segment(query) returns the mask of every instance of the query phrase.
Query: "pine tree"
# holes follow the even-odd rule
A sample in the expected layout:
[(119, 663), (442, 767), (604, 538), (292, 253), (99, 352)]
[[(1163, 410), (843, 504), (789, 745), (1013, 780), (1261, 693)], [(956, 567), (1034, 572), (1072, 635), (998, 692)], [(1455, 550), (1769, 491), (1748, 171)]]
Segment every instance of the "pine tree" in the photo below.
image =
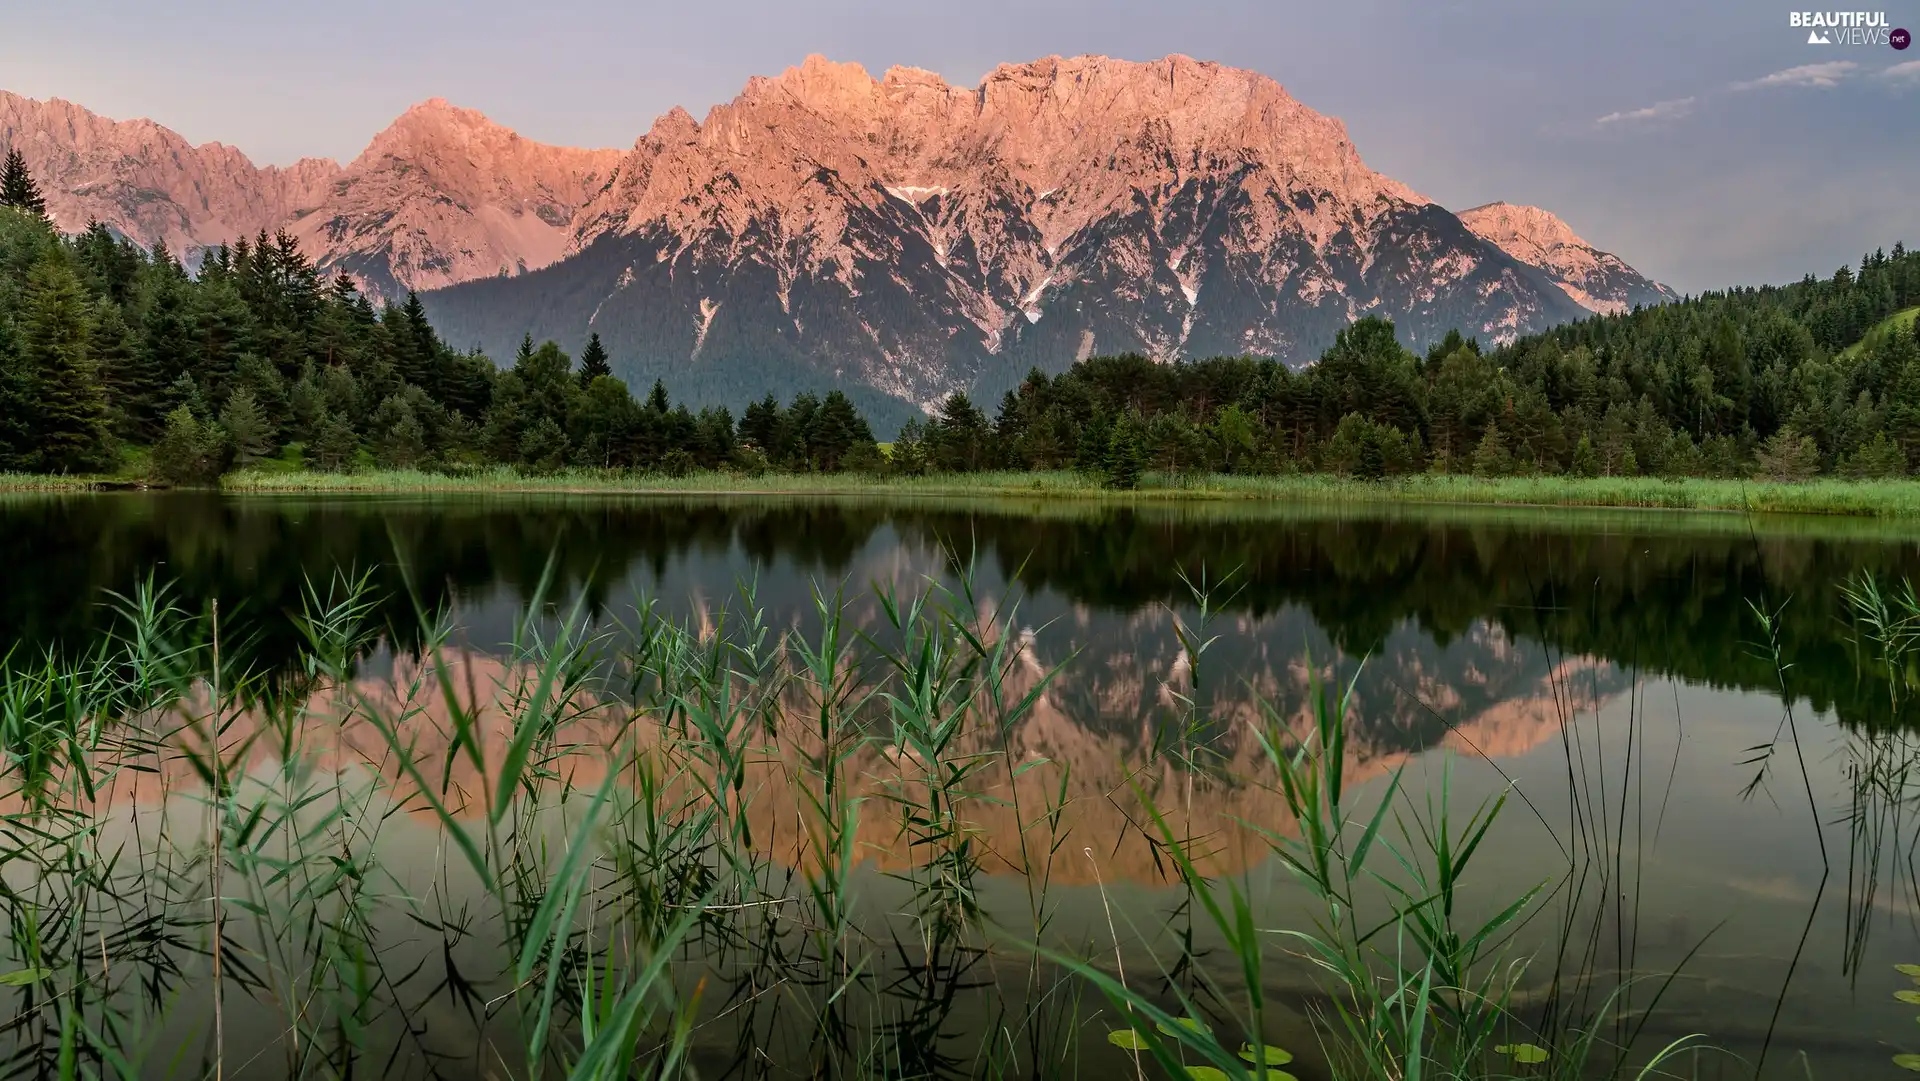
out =
[(582, 389), (588, 387), (596, 378), (613, 375), (609, 357), (597, 332), (593, 332), (581, 354), (577, 376)]
[(344, 471), (350, 468), (359, 450), (358, 437), (344, 415), (337, 411), (330, 411), (325, 416), (308, 451), (309, 458), (323, 471)]
[(835, 390), (828, 394), (821, 407), (815, 414), (806, 437), (810, 459), (821, 472), (838, 472), (859, 437), (856, 429), (859, 419), (850, 402), (842, 392)]
[(242, 386), (230, 396), (220, 419), (232, 448), (234, 465), (244, 467), (269, 455), (272, 450), (272, 426), (252, 390)]
[(374, 452), (376, 460), (382, 468), (403, 469), (416, 465), (425, 457), (427, 450), (425, 430), (408, 399), (399, 395), (390, 395), (381, 402), (372, 419), (372, 427), (375, 433)]
[(1813, 439), (1801, 433), (1790, 423), (1777, 430), (1757, 452), (1759, 470), (1757, 478), (1791, 482), (1808, 479), (1818, 472), (1820, 464), (1819, 451)]
[(418, 464), (426, 455), (426, 435), (420, 423), (410, 411), (386, 430), (376, 444), (376, 459), (383, 468), (394, 469), (410, 468)]
[(410, 291), (404, 304), (396, 313), (398, 321), (395, 346), (396, 360), (400, 375), (408, 382), (438, 397), (443, 391), (438, 365), (440, 349), (438, 339), (427, 319), (424, 308), (415, 292)]
[(563, 432), (551, 417), (542, 417), (528, 428), (519, 445), (520, 470), (530, 473), (552, 473), (565, 464), (568, 442)]
[(22, 359), (38, 385), (33, 435), (41, 451), (43, 468), (61, 472), (81, 472), (103, 463), (107, 434), (107, 407), (88, 352), (88, 314), (82, 289), (63, 252), (53, 248), (38, 261), (30, 275), (21, 346)]
[(1497, 423), (1490, 422), (1473, 454), (1472, 465), (1474, 474), (1482, 476), (1503, 476), (1513, 472), (1513, 460)]
[(1599, 460), (1589, 435), (1583, 434), (1575, 448), (1572, 459), (1571, 470), (1575, 475), (1582, 477), (1593, 477), (1599, 474)]
[(10, 320), (0, 318), (0, 471), (30, 471), (38, 468), (39, 456), (33, 435), (34, 408), (37, 396), (35, 383), (19, 351)]
[(211, 419), (212, 413), (198, 384), (188, 372), (182, 371), (167, 388), (165, 400), (168, 407), (167, 416), (170, 416), (173, 409), (183, 407), (188, 408), (197, 419)]
[(149, 468), (155, 480), (177, 485), (201, 485), (215, 482), (223, 470), (225, 445), (217, 428), (201, 423), (187, 407), (180, 406), (168, 414), (161, 438), (154, 445), (149, 460)]
[(134, 429), (150, 436), (158, 432), (171, 408), (187, 403), (170, 392), (180, 378), (187, 377), (196, 352), (182, 292), (188, 286), (168, 275), (157, 276), (133, 351), (138, 372), (130, 378), (123, 410)]
[(1107, 488), (1125, 491), (1137, 489), (1148, 459), (1138, 425), (1129, 417), (1123, 419), (1113, 427), (1106, 456), (1104, 483)]
[(774, 396), (770, 393), (761, 400), (748, 405), (743, 415), (739, 428), (740, 438), (758, 448), (763, 454), (772, 456), (778, 442), (782, 410)]
[(10, 148), (0, 169), (0, 206), (11, 207), (42, 217), (46, 215), (45, 201), (39, 188), (27, 168), (22, 155), (17, 148)]
[(1899, 446), (1884, 432), (1879, 432), (1869, 441), (1848, 457), (1841, 467), (1842, 474), (1854, 479), (1875, 478), (1898, 478), (1906, 473), (1906, 459)]
[(90, 351), (95, 363), (97, 377), (107, 398), (112, 430), (122, 438), (135, 443), (149, 443), (157, 434), (157, 416), (152, 412), (165, 388), (165, 382), (151, 379), (119, 305), (110, 300), (102, 300), (94, 306), (89, 334)]
[(670, 406), (668, 393), (662, 381), (656, 379), (649, 395), (647, 407), (657, 414), (664, 415), (669, 412)]

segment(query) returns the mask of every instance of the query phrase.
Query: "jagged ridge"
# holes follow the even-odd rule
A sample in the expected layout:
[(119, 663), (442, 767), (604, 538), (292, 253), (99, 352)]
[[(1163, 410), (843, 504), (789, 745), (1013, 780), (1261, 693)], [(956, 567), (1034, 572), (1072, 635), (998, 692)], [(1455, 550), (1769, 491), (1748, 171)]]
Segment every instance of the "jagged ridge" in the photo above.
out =
[(185, 251), (284, 226), (326, 270), (347, 272), (389, 297), (419, 288), (450, 340), (504, 355), (526, 330), (574, 346), (597, 330), (631, 379), (667, 376), (693, 400), (735, 402), (744, 389), (846, 386), (883, 413), (923, 406), (958, 388), (993, 393), (1033, 365), (1056, 370), (1093, 352), (1140, 351), (1159, 358), (1249, 353), (1307, 362), (1356, 316), (1386, 314), (1416, 347), (1456, 328), (1495, 341), (1602, 310), (1671, 296), (1543, 211), (1492, 204), (1458, 217), (1364, 164), (1341, 123), (1305, 107), (1267, 76), (1177, 56), (1142, 64), (1088, 55), (997, 67), (975, 88), (954, 87), (930, 72), (895, 67), (876, 80), (860, 67), (815, 57), (775, 78), (753, 78), (739, 96), (698, 120), (676, 107), (625, 151), (547, 147), (437, 98), (408, 110), (347, 167), (320, 160), (260, 169), (220, 143), (196, 147), (151, 121), (111, 122), (64, 102), (37, 102), (0, 92), (0, 137), (19, 144), (47, 186), (52, 214), (68, 229), (96, 217), (145, 245), (160, 241)]
[(1577, 236), (1569, 225), (1549, 211), (1536, 207), (1494, 202), (1460, 212), (1459, 217), (1468, 228), (1519, 261), (1543, 270), (1574, 300), (1591, 311), (1614, 315), (1637, 306), (1663, 303), (1679, 298), (1672, 290), (1640, 274), (1615, 255), (1598, 249)]

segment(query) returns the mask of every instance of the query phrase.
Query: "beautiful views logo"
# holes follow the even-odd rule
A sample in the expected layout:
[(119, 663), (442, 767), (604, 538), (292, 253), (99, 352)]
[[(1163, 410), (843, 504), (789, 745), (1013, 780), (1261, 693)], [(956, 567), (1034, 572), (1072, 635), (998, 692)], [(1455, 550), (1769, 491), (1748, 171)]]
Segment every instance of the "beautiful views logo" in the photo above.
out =
[(1790, 27), (1808, 29), (1807, 44), (1832, 45), (1892, 45), (1902, 49), (1905, 44), (1896, 44), (1894, 38), (1897, 33), (1903, 43), (1910, 40), (1905, 31), (1894, 31), (1885, 12), (1849, 11), (1790, 11)]

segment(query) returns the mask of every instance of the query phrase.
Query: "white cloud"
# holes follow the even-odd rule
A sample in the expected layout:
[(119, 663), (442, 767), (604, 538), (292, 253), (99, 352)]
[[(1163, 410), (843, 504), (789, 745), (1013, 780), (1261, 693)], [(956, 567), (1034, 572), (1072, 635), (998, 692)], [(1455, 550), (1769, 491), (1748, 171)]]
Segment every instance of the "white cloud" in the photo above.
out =
[(1823, 63), (1803, 65), (1776, 72), (1755, 80), (1733, 83), (1730, 90), (1741, 91), (1773, 87), (1833, 88), (1858, 69), (1859, 65), (1852, 61), (1833, 61)]
[[(1610, 113), (1594, 121), (1594, 126), (1603, 127), (1674, 120), (1689, 116), (1702, 96), (1712, 99), (1723, 95), (1770, 88), (1832, 89), (1861, 73), (1861, 65), (1853, 61), (1843, 60), (1795, 66), (1751, 80), (1733, 82), (1697, 95), (1663, 101), (1641, 108)], [(1920, 84), (1920, 60), (1899, 63), (1873, 74), (1874, 78), (1901, 84)]]
[(1688, 115), (1696, 99), (1693, 95), (1682, 98), (1662, 101), (1646, 107), (1627, 111), (1618, 111), (1598, 118), (1594, 123), (1598, 125), (1607, 125), (1675, 119)]
[(1893, 65), (1879, 72), (1877, 77), (1891, 81), (1914, 83), (1920, 83), (1920, 58)]

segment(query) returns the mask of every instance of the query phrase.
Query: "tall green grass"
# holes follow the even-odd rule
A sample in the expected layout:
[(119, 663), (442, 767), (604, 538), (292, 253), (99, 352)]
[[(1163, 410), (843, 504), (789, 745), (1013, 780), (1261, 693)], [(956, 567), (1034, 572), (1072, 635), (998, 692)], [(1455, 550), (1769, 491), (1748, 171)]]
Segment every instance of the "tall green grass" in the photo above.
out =
[(408, 471), (358, 473), (236, 473), (223, 480), (227, 491), (265, 493), (458, 493), (871, 494), (907, 497), (1063, 497), (1131, 504), (1197, 500), (1318, 502), (1366, 504), (1419, 503), (1570, 507), (1604, 507), (1905, 518), (1920, 516), (1920, 481), (1819, 479), (1796, 483), (1704, 478), (1530, 476), (1489, 478), (1423, 474), (1372, 481), (1318, 474), (1272, 476), (1148, 474), (1137, 491), (1119, 492), (1103, 489), (1095, 478), (1068, 472), (996, 472), (883, 478), (851, 474), (826, 475), (698, 473), (682, 477), (575, 469), (545, 476), (528, 476), (500, 467), (449, 474)]

